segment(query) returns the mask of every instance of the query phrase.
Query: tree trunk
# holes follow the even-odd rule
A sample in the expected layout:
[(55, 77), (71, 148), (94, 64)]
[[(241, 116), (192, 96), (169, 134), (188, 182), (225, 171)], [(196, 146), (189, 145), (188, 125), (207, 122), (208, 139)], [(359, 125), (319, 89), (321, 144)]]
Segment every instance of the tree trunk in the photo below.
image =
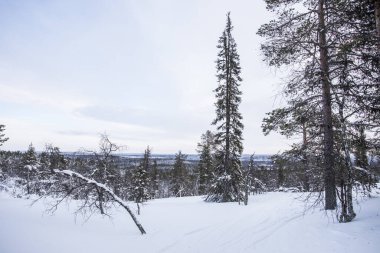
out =
[(30, 176), (29, 175), (30, 173), (28, 168), (27, 177), (27, 193), (29, 196), (30, 192)]
[(380, 0), (374, 0), (375, 12), (376, 28), (378, 39), (378, 49), (380, 52)]
[(305, 119), (303, 117), (302, 121), (303, 137), (303, 143), (302, 147), (303, 155), (302, 159), (303, 167), (303, 181), (304, 191), (309, 192), (310, 190), (309, 178), (307, 170), (308, 170), (308, 164), (307, 149), (306, 151), (307, 145), (307, 131)]
[(98, 194), (99, 209), (102, 215), (105, 214), (103, 206), (103, 194), (102, 190), (97, 187), (96, 189)]
[(224, 160), (225, 171), (227, 171), (231, 168), (229, 168), (230, 154), (229, 155), (230, 147), (230, 97), (230, 81), (231, 83), (230, 77), (230, 73), (229, 44), (229, 39), (225, 39), (225, 46), (226, 56), (225, 54), (226, 62), (226, 133), (225, 154), (225, 162)]
[[(372, 0), (374, 1), (375, 9), (375, 18), (376, 26), (377, 44), (377, 55), (378, 57), (380, 53), (380, 0)], [(380, 59), (378, 59), (379, 63), (380, 65)]]
[(248, 174), (246, 175), (245, 186), (245, 191), (244, 195), (245, 193), (244, 200), (244, 205), (248, 205), (248, 201), (249, 193), (250, 183)]
[(335, 175), (334, 169), (333, 144), (332, 114), (331, 109), (331, 103), (330, 82), (329, 77), (328, 54), (326, 39), (325, 10), (324, 11), (325, 0), (319, 0), (318, 12), (319, 30), (318, 32), (319, 40), (320, 66), (321, 70), (322, 91), (323, 101), (323, 117), (324, 139), (324, 154), (325, 162), (324, 166), (325, 202), (325, 210), (334, 210), (336, 207)]

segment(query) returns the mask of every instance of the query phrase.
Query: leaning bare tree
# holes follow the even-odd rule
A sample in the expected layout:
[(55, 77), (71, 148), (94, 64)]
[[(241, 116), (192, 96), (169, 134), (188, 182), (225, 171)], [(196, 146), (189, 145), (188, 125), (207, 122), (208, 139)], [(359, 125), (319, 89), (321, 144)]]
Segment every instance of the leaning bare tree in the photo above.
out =
[[(47, 162), (48, 166), (41, 166), (36, 169), (34, 173), (46, 183), (44, 188), (46, 192), (41, 196), (53, 196), (54, 202), (51, 203), (50, 211), (54, 212), (63, 201), (73, 199), (78, 200), (79, 206), (76, 213), (86, 214), (90, 216), (95, 212), (99, 212), (103, 215), (110, 215), (109, 210), (111, 206), (118, 205), (127, 211), (142, 234), (146, 233), (144, 229), (137, 219), (125, 200), (118, 196), (118, 179), (122, 178), (118, 173), (120, 172), (115, 168), (113, 160), (114, 159), (113, 152), (120, 150), (121, 146), (116, 145), (110, 141), (107, 135), (102, 135), (101, 138), (98, 152), (82, 153), (67, 161), (60, 163)], [(45, 160), (56, 161), (60, 161), (60, 153), (56, 149), (52, 149), (56, 152), (48, 152), (46, 156)]]

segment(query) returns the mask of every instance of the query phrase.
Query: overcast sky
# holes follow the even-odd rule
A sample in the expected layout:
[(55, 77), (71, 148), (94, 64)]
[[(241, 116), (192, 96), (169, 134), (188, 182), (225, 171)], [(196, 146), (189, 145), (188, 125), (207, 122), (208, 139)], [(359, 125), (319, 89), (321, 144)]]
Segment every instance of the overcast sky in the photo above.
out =
[(147, 145), (153, 147), (153, 153), (173, 153), (181, 150), (186, 153), (195, 153), (196, 144), (207, 129), (214, 130), (210, 124), (215, 116), (214, 97), (213, 90), (217, 87), (215, 64), (218, 39), (224, 29), (227, 11), (231, 11), (231, 17), (234, 28), (233, 35), (237, 43), (241, 61), (243, 81), (241, 87), (243, 94), (240, 109), (244, 119), (244, 153), (275, 153), (288, 147), (289, 141), (278, 135), (263, 136), (260, 125), (265, 114), (281, 104), (280, 87), (280, 74), (266, 65), (259, 50), (261, 38), (256, 35), (258, 27), (269, 20), (270, 16), (262, 0), (206, 0), (179, 1), (175, 0), (97, 0), (44, 0), (26, 1), (1, 0), (0, 8), (0, 124), (5, 124), (9, 140), (1, 149), (14, 150), (25, 150), (31, 141), (38, 151), (44, 148), (45, 143), (51, 143), (65, 151), (75, 151), (81, 148), (96, 149), (100, 133), (106, 132), (114, 142), (128, 146), (127, 152), (142, 152)]

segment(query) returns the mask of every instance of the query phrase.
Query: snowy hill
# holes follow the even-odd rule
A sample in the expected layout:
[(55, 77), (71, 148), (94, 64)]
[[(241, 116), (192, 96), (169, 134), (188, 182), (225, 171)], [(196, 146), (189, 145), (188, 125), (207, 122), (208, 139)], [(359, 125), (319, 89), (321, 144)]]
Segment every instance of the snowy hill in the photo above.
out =
[(31, 200), (15, 199), (0, 192), (0, 253), (52, 253), (113, 252), (218, 252), (290, 252), (294, 253), (301, 252), (367, 252), (380, 252), (380, 197), (361, 201), (360, 206), (356, 206), (357, 216), (353, 223), (337, 224), (332, 214), (317, 210), (304, 214), (304, 203), (298, 200), (299, 193), (277, 192), (251, 196), (249, 206), (232, 203), (206, 203), (199, 197), (171, 198), (154, 200), (145, 204), (142, 209), (142, 214), (138, 217), (148, 233), (142, 236), (124, 211), (115, 209), (112, 219), (93, 216), (86, 224), (80, 216), (75, 220), (72, 214), (74, 202), (69, 206), (64, 205), (60, 207), (54, 216), (44, 213), (45, 207), (42, 200), (30, 207)]

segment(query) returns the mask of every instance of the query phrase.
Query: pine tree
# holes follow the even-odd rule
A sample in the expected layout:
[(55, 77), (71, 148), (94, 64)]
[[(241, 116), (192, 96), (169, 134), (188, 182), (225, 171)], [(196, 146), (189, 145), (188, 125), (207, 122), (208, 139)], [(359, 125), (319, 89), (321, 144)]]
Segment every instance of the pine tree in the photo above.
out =
[(228, 13), (226, 27), (219, 39), (217, 47), (219, 50), (217, 62), (217, 74), (218, 86), (215, 90), (216, 102), (216, 117), (212, 124), (217, 126), (217, 131), (215, 135), (215, 141), (216, 149), (214, 170), (215, 172), (213, 177), (212, 184), (208, 192), (207, 201), (219, 202), (240, 201), (243, 199), (242, 188), (243, 181), (240, 158), (243, 150), (242, 139), (242, 135), (243, 125), (241, 121), (242, 117), (238, 109), (241, 99), (241, 93), (239, 87), (242, 80), (240, 76), (241, 69), (240, 67), (239, 56), (237, 52), (237, 45), (231, 33), (233, 29), (230, 17), (230, 13)]
[[(318, 103), (322, 105), (324, 160), (325, 209), (330, 210), (336, 208), (335, 178), (333, 148), (333, 136), (331, 98), (331, 86), (329, 58), (329, 48), (326, 46), (331, 44), (329, 40), (327, 27), (330, 27), (330, 23), (327, 23), (326, 10), (327, 3), (323, 0), (306, 0), (302, 1), (294, 0), (285, 1), (281, 0), (266, 0), (267, 5), (267, 9), (277, 14), (277, 19), (270, 22), (264, 25), (259, 29), (258, 34), (268, 38), (261, 48), (270, 65), (279, 67), (285, 65), (290, 65), (293, 67), (291, 81), (287, 84), (288, 96), (293, 97), (297, 94), (301, 102), (309, 103), (319, 99)], [(300, 13), (294, 6), (301, 2), (305, 7)]]
[(2, 146), (4, 142), (5, 142), (10, 138), (4, 137), (6, 135), (2, 133), (5, 129), (5, 126), (0, 124), (0, 146)]
[(200, 143), (198, 143), (198, 148), (197, 150), (200, 156), (200, 159), (198, 164), (197, 169), (199, 180), (198, 194), (202, 195), (206, 193), (210, 184), (210, 179), (212, 178), (213, 168), (213, 163), (214, 141), (214, 136), (211, 131), (207, 130), (205, 134), (202, 134)]
[(268, 135), (271, 131), (276, 131), (288, 138), (295, 136), (302, 136), (302, 142), (292, 146), (292, 149), (289, 154), (290, 155), (298, 160), (302, 161), (301, 174), (303, 190), (308, 192), (310, 189), (310, 177), (309, 172), (310, 160), (312, 156), (319, 155), (319, 151), (321, 147), (320, 124), (321, 120), (321, 110), (313, 103), (303, 103), (296, 100), (290, 100), (288, 103), (288, 107), (284, 108), (276, 109), (266, 115), (268, 116), (263, 119), (262, 127), (264, 135)]
[(55, 169), (64, 169), (67, 161), (65, 159), (59, 148), (54, 146), (48, 143), (45, 147), (45, 151), (40, 154), (40, 163), (44, 170), (48, 170), (52, 173), (53, 173)]
[[(278, 66), (289, 65), (291, 74), (285, 88), (285, 95), (291, 99), (293, 108), (302, 107), (309, 104), (308, 108), (317, 108), (321, 113), (321, 127), (323, 135), (323, 156), (325, 199), (325, 209), (336, 209), (336, 179), (335, 172), (343, 164), (334, 164), (337, 156), (344, 156), (344, 167), (339, 179), (346, 178), (342, 181), (347, 189), (347, 193), (343, 199), (350, 199), (352, 182), (348, 140), (349, 128), (352, 124), (351, 119), (355, 118), (372, 122), (379, 118), (375, 113), (379, 111), (379, 66), (378, 39), (375, 22), (377, 1), (353, 0), (330, 1), (322, 0), (266, 0), (267, 9), (277, 14), (277, 18), (259, 28), (258, 34), (269, 39), (261, 47), (270, 66)], [(309, 117), (305, 114), (307, 120), (312, 119), (312, 125), (318, 122), (316, 117)], [(297, 8), (300, 3), (305, 8)], [(305, 166), (309, 158), (305, 157)], [(310, 149), (309, 143), (305, 150)]]

